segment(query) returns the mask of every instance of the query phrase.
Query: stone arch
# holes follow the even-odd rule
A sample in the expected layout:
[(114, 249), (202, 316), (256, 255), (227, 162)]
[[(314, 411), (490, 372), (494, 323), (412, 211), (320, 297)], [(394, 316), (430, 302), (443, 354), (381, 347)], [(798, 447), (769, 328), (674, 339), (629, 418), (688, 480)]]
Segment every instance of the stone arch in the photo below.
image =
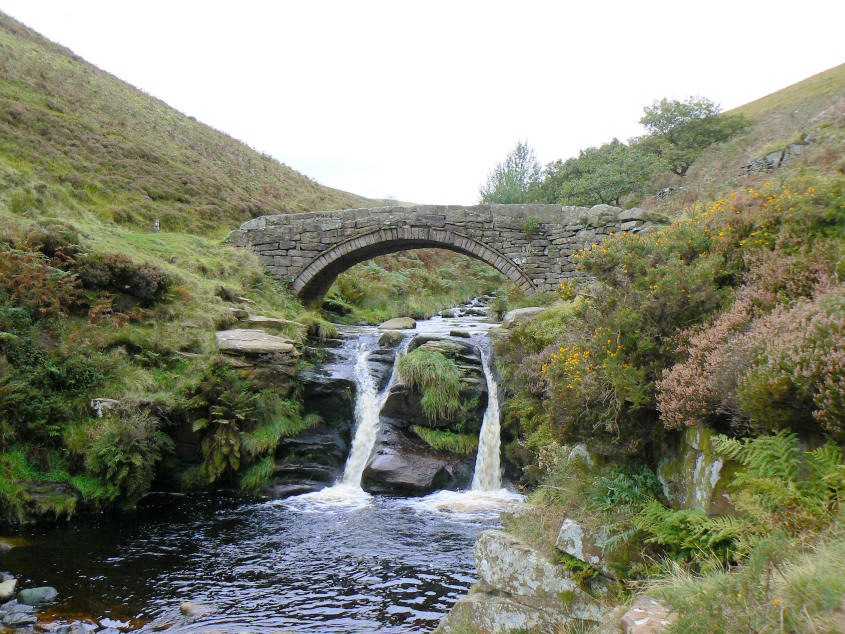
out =
[(339, 274), (356, 264), (378, 256), (405, 250), (431, 247), (448, 249), (480, 260), (494, 267), (526, 292), (536, 291), (535, 284), (511, 259), (498, 251), (470, 237), (447, 230), (430, 227), (395, 227), (381, 229), (356, 236), (339, 243), (326, 250), (309, 262), (293, 280), (293, 289), (305, 303), (317, 303), (323, 298)]

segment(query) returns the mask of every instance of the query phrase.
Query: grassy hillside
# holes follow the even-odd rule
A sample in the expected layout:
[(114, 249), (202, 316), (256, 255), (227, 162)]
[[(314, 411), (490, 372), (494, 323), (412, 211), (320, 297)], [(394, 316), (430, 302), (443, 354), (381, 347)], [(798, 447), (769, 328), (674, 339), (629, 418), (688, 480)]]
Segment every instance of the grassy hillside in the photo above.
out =
[(157, 217), (164, 230), (197, 233), (218, 237), (241, 222), (258, 215), (320, 209), (337, 209), (371, 204), (364, 198), (323, 186), (234, 139), (199, 122), (88, 63), (65, 48), (51, 42), (4, 14), (0, 14), (0, 175), (5, 203), (20, 211), (35, 211), (45, 206), (44, 185), (54, 193), (81, 203), (101, 221), (149, 231)]

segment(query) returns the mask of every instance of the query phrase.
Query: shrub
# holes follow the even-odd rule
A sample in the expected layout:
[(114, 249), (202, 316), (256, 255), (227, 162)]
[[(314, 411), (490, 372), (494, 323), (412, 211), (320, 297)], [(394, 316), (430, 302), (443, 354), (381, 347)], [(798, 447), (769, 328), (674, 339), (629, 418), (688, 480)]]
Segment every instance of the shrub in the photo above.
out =
[(187, 486), (201, 486), (211, 484), (225, 478), (231, 479), (240, 473), (241, 481), (247, 489), (252, 490), (257, 486), (259, 476), (267, 472), (266, 464), (260, 468), (255, 466), (274, 452), (279, 440), (283, 437), (296, 434), (317, 421), (300, 417), (300, 404), (295, 401), (282, 399), (270, 390), (257, 390), (254, 384), (231, 367), (225, 359), (217, 358), (208, 366), (196, 386), (189, 390), (188, 413), (193, 419), (193, 429), (200, 433), (200, 445), (203, 458), (202, 464), (185, 476), (183, 480)]
[(770, 312), (759, 314), (748, 299), (740, 299), (709, 328), (696, 330), (689, 338), (687, 360), (665, 371), (659, 386), (658, 404), (665, 424), (675, 428), (700, 422), (716, 422), (720, 416), (727, 419), (735, 428), (775, 431), (786, 427), (807, 432), (807, 425), (815, 425), (837, 438), (843, 438), (845, 414), (845, 297), (845, 287), (837, 286), (820, 292), (813, 298), (800, 297), (788, 306), (779, 306)]
[(95, 289), (132, 295), (140, 300), (146, 306), (162, 300), (173, 285), (173, 278), (155, 265), (143, 265), (137, 264), (127, 257), (117, 253), (87, 255), (77, 258), (75, 269), (85, 289)]
[[(146, 414), (135, 412), (125, 412), (88, 423), (83, 431), (77, 431), (69, 436), (71, 447), (84, 455), (87, 471), (103, 483), (102, 501), (114, 501), (120, 498), (122, 505), (132, 507), (142, 495), (148, 491), (155, 475), (156, 466), (163, 456), (173, 450), (173, 440), (158, 428), (158, 422)], [(83, 492), (93, 497), (91, 490)]]
[(79, 301), (80, 294), (77, 282), (71, 274), (51, 266), (44, 255), (0, 247), (0, 301), (24, 308), (35, 318), (60, 316), (68, 313)]

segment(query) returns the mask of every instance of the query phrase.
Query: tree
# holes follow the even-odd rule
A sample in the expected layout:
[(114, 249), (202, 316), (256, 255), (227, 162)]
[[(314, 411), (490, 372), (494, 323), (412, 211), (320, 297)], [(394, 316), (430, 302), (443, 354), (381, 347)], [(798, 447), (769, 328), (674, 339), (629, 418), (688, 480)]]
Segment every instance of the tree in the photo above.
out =
[(642, 150), (653, 154), (665, 160), (669, 165), (672, 172), (683, 177), (692, 163), (706, 147), (734, 136), (749, 124), (744, 116), (721, 114), (718, 105), (708, 99), (700, 97), (690, 97), (685, 101), (662, 99), (644, 108), (644, 115), (639, 121), (649, 131), (649, 135), (640, 139), (638, 144)]
[(627, 145), (614, 138), (613, 142), (582, 150), (577, 158), (552, 163), (547, 166), (541, 188), (542, 198), (545, 202), (569, 205), (619, 204), (622, 197), (632, 193), (643, 193), (657, 176), (668, 169), (667, 164), (657, 156), (643, 151), (636, 145)]
[(524, 203), (536, 201), (541, 177), (541, 169), (533, 150), (525, 141), (518, 141), (514, 149), (510, 151), (504, 162), (498, 163), (492, 172), (488, 175), (487, 180), (480, 188), (481, 203)]

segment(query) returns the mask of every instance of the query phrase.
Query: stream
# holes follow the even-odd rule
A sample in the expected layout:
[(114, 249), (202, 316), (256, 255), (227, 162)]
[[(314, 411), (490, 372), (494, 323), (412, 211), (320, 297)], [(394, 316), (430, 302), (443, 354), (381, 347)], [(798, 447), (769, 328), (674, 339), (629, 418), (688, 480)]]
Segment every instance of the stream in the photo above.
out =
[[(368, 494), (360, 488), (361, 475), (371, 454), (378, 429), (379, 412), (394, 377), (379, 391), (367, 365), (368, 354), (376, 348), (380, 331), (368, 326), (342, 326), (343, 343), (332, 368), (356, 380), (355, 433), (343, 475), (336, 484), (312, 493), (265, 501), (230, 492), (147, 495), (134, 513), (81, 519), (55, 527), (24, 530), (20, 546), (3, 555), (2, 567), (19, 578), (18, 588), (49, 585), (59, 589), (59, 601), (40, 613), (43, 620), (59, 623), (86, 621), (95, 627), (127, 630), (234, 631), (371, 632), (429, 632), (476, 579), (472, 551), (474, 540), (482, 530), (498, 527), (498, 511), (521, 498), (502, 486), (499, 459), (499, 414), (496, 386), (489, 368), (489, 346), (485, 334), (493, 325), (480, 314), (420, 321), (399, 345), (397, 355), (403, 354), (413, 334), (448, 335), (453, 328), (463, 329), (480, 349), (490, 397), (482, 427), (473, 483), (470, 491), (441, 491), (420, 499)], [(180, 614), (179, 605), (186, 601), (210, 606), (211, 612), (192, 620)]]

